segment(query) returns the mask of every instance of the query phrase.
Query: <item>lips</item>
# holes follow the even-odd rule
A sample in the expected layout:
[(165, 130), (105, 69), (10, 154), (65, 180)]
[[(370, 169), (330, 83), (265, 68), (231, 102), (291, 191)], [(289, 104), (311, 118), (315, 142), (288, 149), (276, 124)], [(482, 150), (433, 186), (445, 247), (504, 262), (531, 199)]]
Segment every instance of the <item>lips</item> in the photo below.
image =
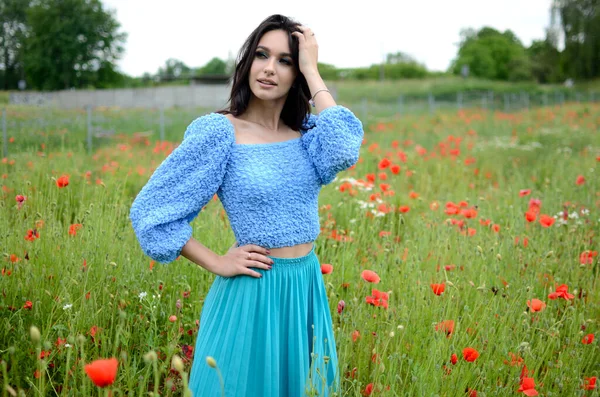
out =
[(257, 81), (262, 83), (265, 84), (276, 86), (277, 85), (273, 80), (265, 79), (258, 79)]

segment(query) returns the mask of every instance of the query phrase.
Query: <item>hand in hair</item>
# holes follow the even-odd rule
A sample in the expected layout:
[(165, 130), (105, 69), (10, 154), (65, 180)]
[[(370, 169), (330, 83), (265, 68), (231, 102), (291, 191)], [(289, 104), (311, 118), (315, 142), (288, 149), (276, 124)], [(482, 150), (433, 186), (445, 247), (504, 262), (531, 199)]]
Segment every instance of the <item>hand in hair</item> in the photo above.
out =
[(298, 28), (303, 32), (292, 32), (292, 35), (298, 39), (299, 43), (299, 67), (302, 74), (306, 76), (314, 73), (318, 73), (318, 45), (314, 34), (309, 27), (299, 26)]

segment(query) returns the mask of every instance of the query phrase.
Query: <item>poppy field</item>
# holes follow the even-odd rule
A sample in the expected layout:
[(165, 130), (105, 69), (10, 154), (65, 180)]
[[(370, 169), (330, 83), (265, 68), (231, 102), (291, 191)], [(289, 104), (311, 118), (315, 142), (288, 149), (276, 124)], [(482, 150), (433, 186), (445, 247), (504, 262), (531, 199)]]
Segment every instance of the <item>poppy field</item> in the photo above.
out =
[[(315, 242), (334, 324), (342, 384), (341, 396), (600, 396), (600, 332), (600, 103), (529, 109), (515, 114), (473, 109), (363, 120), (365, 135), (358, 163), (323, 187), (319, 200), (321, 233)], [(193, 356), (202, 303), (215, 276), (182, 257), (169, 264), (156, 263), (142, 253), (128, 218), (131, 202), (155, 169), (180, 141), (158, 141), (126, 131), (89, 155), (80, 148), (18, 150), (19, 135), (10, 136), (11, 154), (0, 161), (2, 254), (0, 261), (0, 386), (2, 396), (190, 396), (186, 388), (192, 360), (201, 360), (215, 369), (215, 376), (227, 377), (212, 358)], [(216, 195), (192, 223), (195, 238), (221, 256), (236, 242), (224, 210)]]

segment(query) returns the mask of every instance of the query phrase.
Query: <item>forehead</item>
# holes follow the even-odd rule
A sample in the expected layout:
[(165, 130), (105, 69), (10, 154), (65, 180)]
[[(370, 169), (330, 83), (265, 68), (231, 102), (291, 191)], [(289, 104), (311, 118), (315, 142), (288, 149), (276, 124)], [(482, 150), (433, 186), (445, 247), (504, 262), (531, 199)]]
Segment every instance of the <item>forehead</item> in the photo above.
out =
[(279, 29), (270, 31), (264, 34), (259, 41), (258, 45), (266, 47), (272, 52), (278, 53), (283, 52), (290, 52), (288, 37), (288, 33), (284, 31)]

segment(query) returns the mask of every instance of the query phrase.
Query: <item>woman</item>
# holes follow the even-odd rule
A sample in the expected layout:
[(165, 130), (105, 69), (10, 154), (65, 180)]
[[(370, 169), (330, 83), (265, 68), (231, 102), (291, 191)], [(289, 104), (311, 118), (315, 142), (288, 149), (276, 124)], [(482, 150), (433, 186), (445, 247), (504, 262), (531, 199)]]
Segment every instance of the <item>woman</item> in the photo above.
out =
[[(340, 392), (340, 377), (330, 311), (314, 243), (319, 234), (318, 195), (321, 187), (333, 181), (337, 173), (350, 167), (357, 162), (364, 133), (361, 122), (347, 109), (336, 104), (319, 74), (317, 67), (318, 45), (311, 30), (281, 15), (273, 15), (262, 22), (251, 34), (240, 51), (234, 75), (229, 108), (197, 118), (187, 128), (182, 142), (159, 166), (133, 202), (130, 219), (143, 251), (158, 262), (169, 263), (181, 255), (216, 275), (204, 302), (190, 377), (190, 388), (195, 396), (258, 396), (330, 396), (332, 391)], [(191, 222), (214, 195), (218, 195), (227, 213), (237, 242), (223, 255), (218, 255), (192, 237)], [(208, 365), (207, 357), (214, 359), (222, 375)], [(310, 113), (312, 103), (318, 116)]]

